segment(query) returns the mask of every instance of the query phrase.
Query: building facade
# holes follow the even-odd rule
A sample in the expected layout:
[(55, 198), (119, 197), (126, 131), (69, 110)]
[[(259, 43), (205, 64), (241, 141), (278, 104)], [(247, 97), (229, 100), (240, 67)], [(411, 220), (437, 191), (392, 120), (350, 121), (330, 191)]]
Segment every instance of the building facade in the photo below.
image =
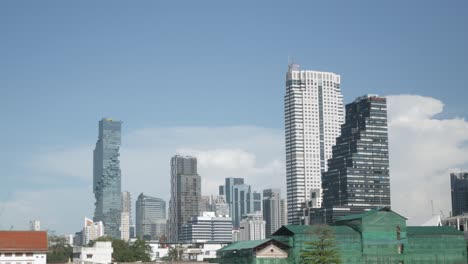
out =
[(30, 223), (30, 230), (33, 231), (40, 231), (40, 221), (38, 220), (31, 220)]
[[(327, 169), (327, 161), (332, 155), (332, 148), (335, 144), (335, 140), (340, 134), (340, 126), (344, 120), (343, 100), (340, 88), (340, 76), (330, 72), (324, 72), (301, 70), (297, 64), (291, 64), (286, 75), (286, 91), (284, 99), (285, 113), (286, 172), (287, 182), (287, 201), (288, 223), (299, 224), (302, 216), (302, 209), (310, 198), (312, 190), (322, 188), (321, 176)], [(317, 207), (321, 207), (321, 197), (317, 198)]]
[(197, 216), (199, 211), (199, 206), (201, 195), (201, 178), (197, 173), (197, 161), (195, 157), (183, 157), (177, 155), (171, 158), (171, 196), (169, 204), (168, 235), (169, 242), (177, 242), (182, 229), (182, 225), (186, 224), (191, 218), (193, 216)]
[(97, 241), (93, 247), (75, 246), (73, 249), (73, 264), (108, 264), (113, 263), (112, 259), (112, 255), (113, 251), (112, 242)]
[(311, 223), (326, 223), (330, 224), (340, 217), (380, 207), (390, 206), (390, 185), (387, 116), (386, 98), (373, 95), (366, 95), (358, 98), (346, 106), (346, 121), (342, 128), (341, 135), (336, 139), (336, 144), (333, 148), (333, 158), (328, 161), (328, 171), (323, 174), (322, 184), (323, 188), (323, 209), (312, 210)]
[(248, 214), (241, 220), (239, 230), (239, 241), (254, 240), (260, 240), (265, 239), (265, 228), (266, 224), (264, 220), (263, 219), (263, 215), (259, 213), (256, 213), (252, 214)]
[(95, 204), (94, 221), (102, 221), (106, 227), (106, 235), (116, 238), (120, 238), (121, 211), (122, 207), (121, 202), (121, 174), (119, 157), (119, 153), (121, 142), (121, 123), (123, 122), (105, 118), (99, 121), (99, 136), (94, 150), (93, 171), (93, 192), (95, 196)]
[(130, 226), (132, 226), (131, 207), (131, 196), (130, 192), (126, 191), (125, 191), (123, 192), (122, 193), (122, 205), (121, 222), (120, 231), (122, 240), (127, 241), (131, 238), (130, 235)]
[(206, 242), (218, 242), (223, 243), (232, 242), (232, 219), (229, 217), (224, 217), (216, 216), (214, 212), (204, 212), (199, 216), (195, 216), (190, 219), (182, 228), (182, 233), (180, 241), (185, 243)]
[(83, 229), (81, 233), (81, 243), (78, 242), (77, 244), (86, 246), (89, 242), (98, 238), (104, 236), (105, 232), (103, 223), (102, 221), (94, 222), (94, 221), (90, 219), (85, 217), (84, 220), (84, 225)]
[(263, 191), (263, 219), (266, 223), (265, 230), (266, 237), (268, 237), (282, 226), (286, 224), (285, 201), (281, 197), (281, 193), (280, 189), (267, 189)]
[(0, 231), (0, 263), (23, 264), (46, 264), (47, 262), (48, 243), (46, 231)]
[(468, 213), (468, 172), (463, 172), (461, 173), (451, 173), (450, 177), (451, 181), (451, 191), (452, 211), (452, 215), (455, 216), (460, 215), (464, 213)]
[(136, 203), (136, 234), (137, 238), (144, 239), (157, 239), (161, 236), (165, 234), (166, 228), (166, 202), (159, 198), (147, 196), (142, 193), (138, 196)]
[[(463, 233), (451, 227), (418, 227), (406, 226), (406, 218), (392, 211), (388, 207), (384, 207), (359, 214), (349, 215), (338, 220), (333, 226), (315, 225), (311, 226), (299, 225), (291, 225), (283, 226), (272, 235), (272, 239), (264, 241), (243, 241), (232, 244), (218, 251), (218, 258), (217, 263), (241, 264), (286, 264), (301, 263), (301, 253), (306, 249), (311, 247), (310, 242), (315, 242), (323, 238), (323, 230), (329, 230), (330, 237), (329, 242), (336, 245), (337, 252), (342, 263), (351, 264), (400, 263), (409, 264), (466, 263), (467, 259), (466, 243), (463, 237)], [(274, 255), (263, 251), (264, 247), (258, 247), (259, 243), (263, 243), (275, 241), (275, 245), (284, 251), (283, 258), (279, 259)]]

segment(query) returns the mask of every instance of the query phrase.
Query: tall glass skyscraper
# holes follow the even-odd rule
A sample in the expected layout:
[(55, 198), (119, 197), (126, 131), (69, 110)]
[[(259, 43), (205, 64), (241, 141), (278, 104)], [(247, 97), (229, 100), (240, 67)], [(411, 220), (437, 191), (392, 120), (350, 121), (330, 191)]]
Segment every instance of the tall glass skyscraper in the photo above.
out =
[(95, 204), (94, 221), (103, 221), (106, 236), (107, 235), (116, 238), (120, 238), (120, 231), (122, 203), (121, 196), (121, 174), (119, 156), (119, 151), (121, 143), (121, 123), (123, 122), (105, 118), (99, 121), (99, 136), (94, 151), (93, 174), (93, 191), (96, 199)]
[(142, 193), (138, 197), (136, 204), (136, 236), (141, 239), (149, 237), (151, 239), (157, 239), (166, 232), (166, 202), (159, 198), (147, 196)]
[(468, 212), (468, 172), (462, 172), (460, 173), (450, 173), (451, 191), (452, 211), (452, 215), (455, 216), (463, 214)]
[(285, 109), (285, 132), (286, 154), (287, 200), (288, 224), (299, 224), (302, 216), (302, 210), (306, 205), (307, 201), (315, 197), (314, 207), (321, 207), (321, 174), (327, 170), (327, 160), (331, 158), (332, 147), (335, 143), (335, 139), (340, 135), (340, 125), (344, 122), (343, 100), (340, 88), (340, 76), (330, 72), (323, 72), (304, 70), (300, 70), (299, 65), (291, 64), (286, 76), (286, 91), (284, 99)]
[(341, 136), (337, 138), (336, 144), (333, 148), (333, 158), (328, 161), (328, 171), (323, 174), (323, 209), (319, 215), (312, 218), (314, 223), (321, 222), (332, 223), (339, 217), (372, 209), (391, 205), (390, 198), (389, 160), (388, 143), (387, 112), (386, 99), (375, 95), (366, 95), (358, 98), (346, 106), (346, 122), (342, 127)]

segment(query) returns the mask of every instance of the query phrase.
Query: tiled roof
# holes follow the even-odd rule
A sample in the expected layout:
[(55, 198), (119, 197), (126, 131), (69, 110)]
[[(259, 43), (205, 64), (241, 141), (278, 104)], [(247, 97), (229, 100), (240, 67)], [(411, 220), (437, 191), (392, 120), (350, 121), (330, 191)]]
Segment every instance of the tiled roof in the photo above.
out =
[(456, 228), (448, 226), (408, 226), (407, 229), (407, 234), (408, 236), (417, 235), (459, 235), (463, 236), (463, 232), (456, 229)]
[(47, 233), (46, 231), (0, 231), (0, 251), (4, 252), (13, 251), (23, 251), (40, 252), (44, 252), (48, 250)]

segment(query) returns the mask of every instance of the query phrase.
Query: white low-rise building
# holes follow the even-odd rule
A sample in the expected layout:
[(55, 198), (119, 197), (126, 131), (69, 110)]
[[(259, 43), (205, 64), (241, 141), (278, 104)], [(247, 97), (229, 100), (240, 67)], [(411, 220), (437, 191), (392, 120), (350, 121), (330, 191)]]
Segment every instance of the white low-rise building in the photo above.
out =
[(47, 232), (43, 231), (0, 231), (0, 263), (23, 264), (46, 264), (47, 260), (46, 254), (48, 249), (47, 236)]
[(93, 247), (73, 247), (73, 264), (105, 264), (112, 263), (112, 256), (113, 250), (111, 242), (105, 242), (97, 241)]

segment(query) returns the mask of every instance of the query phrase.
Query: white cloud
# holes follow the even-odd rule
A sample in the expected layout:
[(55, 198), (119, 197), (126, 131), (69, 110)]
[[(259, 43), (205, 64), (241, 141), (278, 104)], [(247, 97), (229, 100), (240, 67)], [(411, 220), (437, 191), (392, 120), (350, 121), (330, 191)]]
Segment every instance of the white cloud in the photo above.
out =
[(443, 210), (446, 216), (451, 209), (449, 173), (457, 170), (456, 168), (466, 167), (468, 162), (468, 124), (465, 120), (457, 118), (449, 119), (437, 119), (435, 116), (443, 111), (443, 103), (433, 98), (411, 95), (398, 95), (396, 96), (388, 96), (390, 155), (390, 166), (392, 201), (393, 209), (398, 211), (410, 218), (410, 222), (416, 224), (424, 222), (430, 218), (432, 213), (431, 200), (434, 206), (434, 213), (439, 213)]
[[(284, 135), (282, 129), (274, 129), (251, 126), (234, 126), (232, 127), (191, 127), (147, 128), (135, 130), (123, 135), (123, 143), (121, 151), (122, 188), (131, 192), (134, 202), (139, 193), (143, 192), (148, 195), (169, 199), (170, 159), (174, 154), (195, 155), (198, 159), (199, 173), (202, 177), (202, 193), (207, 194), (217, 193), (219, 185), (223, 184), (226, 177), (242, 177), (258, 191), (268, 188), (278, 187), (285, 191)], [(468, 123), (462, 119), (438, 119), (434, 117), (443, 110), (443, 103), (433, 98), (410, 95), (388, 96), (392, 206), (394, 210), (411, 218), (411, 222), (420, 224), (431, 217), (431, 200), (433, 200), (435, 212), (442, 210), (447, 213), (450, 209), (449, 173), (457, 168), (468, 168)], [(59, 186), (54, 190), (31, 192), (13, 190), (14, 194), (7, 203), (0, 204), (0, 208), (8, 208), (8, 217), (2, 219), (3, 226), (28, 221), (32, 218), (40, 218), (44, 224), (60, 232), (77, 232), (76, 226), (81, 224), (83, 216), (92, 214), (94, 198), (91, 190), (92, 176), (92, 145), (66, 148), (61, 150), (42, 153), (28, 164), (26, 168), (34, 172), (39, 171), (84, 182), (89, 187), (63, 189)]]

